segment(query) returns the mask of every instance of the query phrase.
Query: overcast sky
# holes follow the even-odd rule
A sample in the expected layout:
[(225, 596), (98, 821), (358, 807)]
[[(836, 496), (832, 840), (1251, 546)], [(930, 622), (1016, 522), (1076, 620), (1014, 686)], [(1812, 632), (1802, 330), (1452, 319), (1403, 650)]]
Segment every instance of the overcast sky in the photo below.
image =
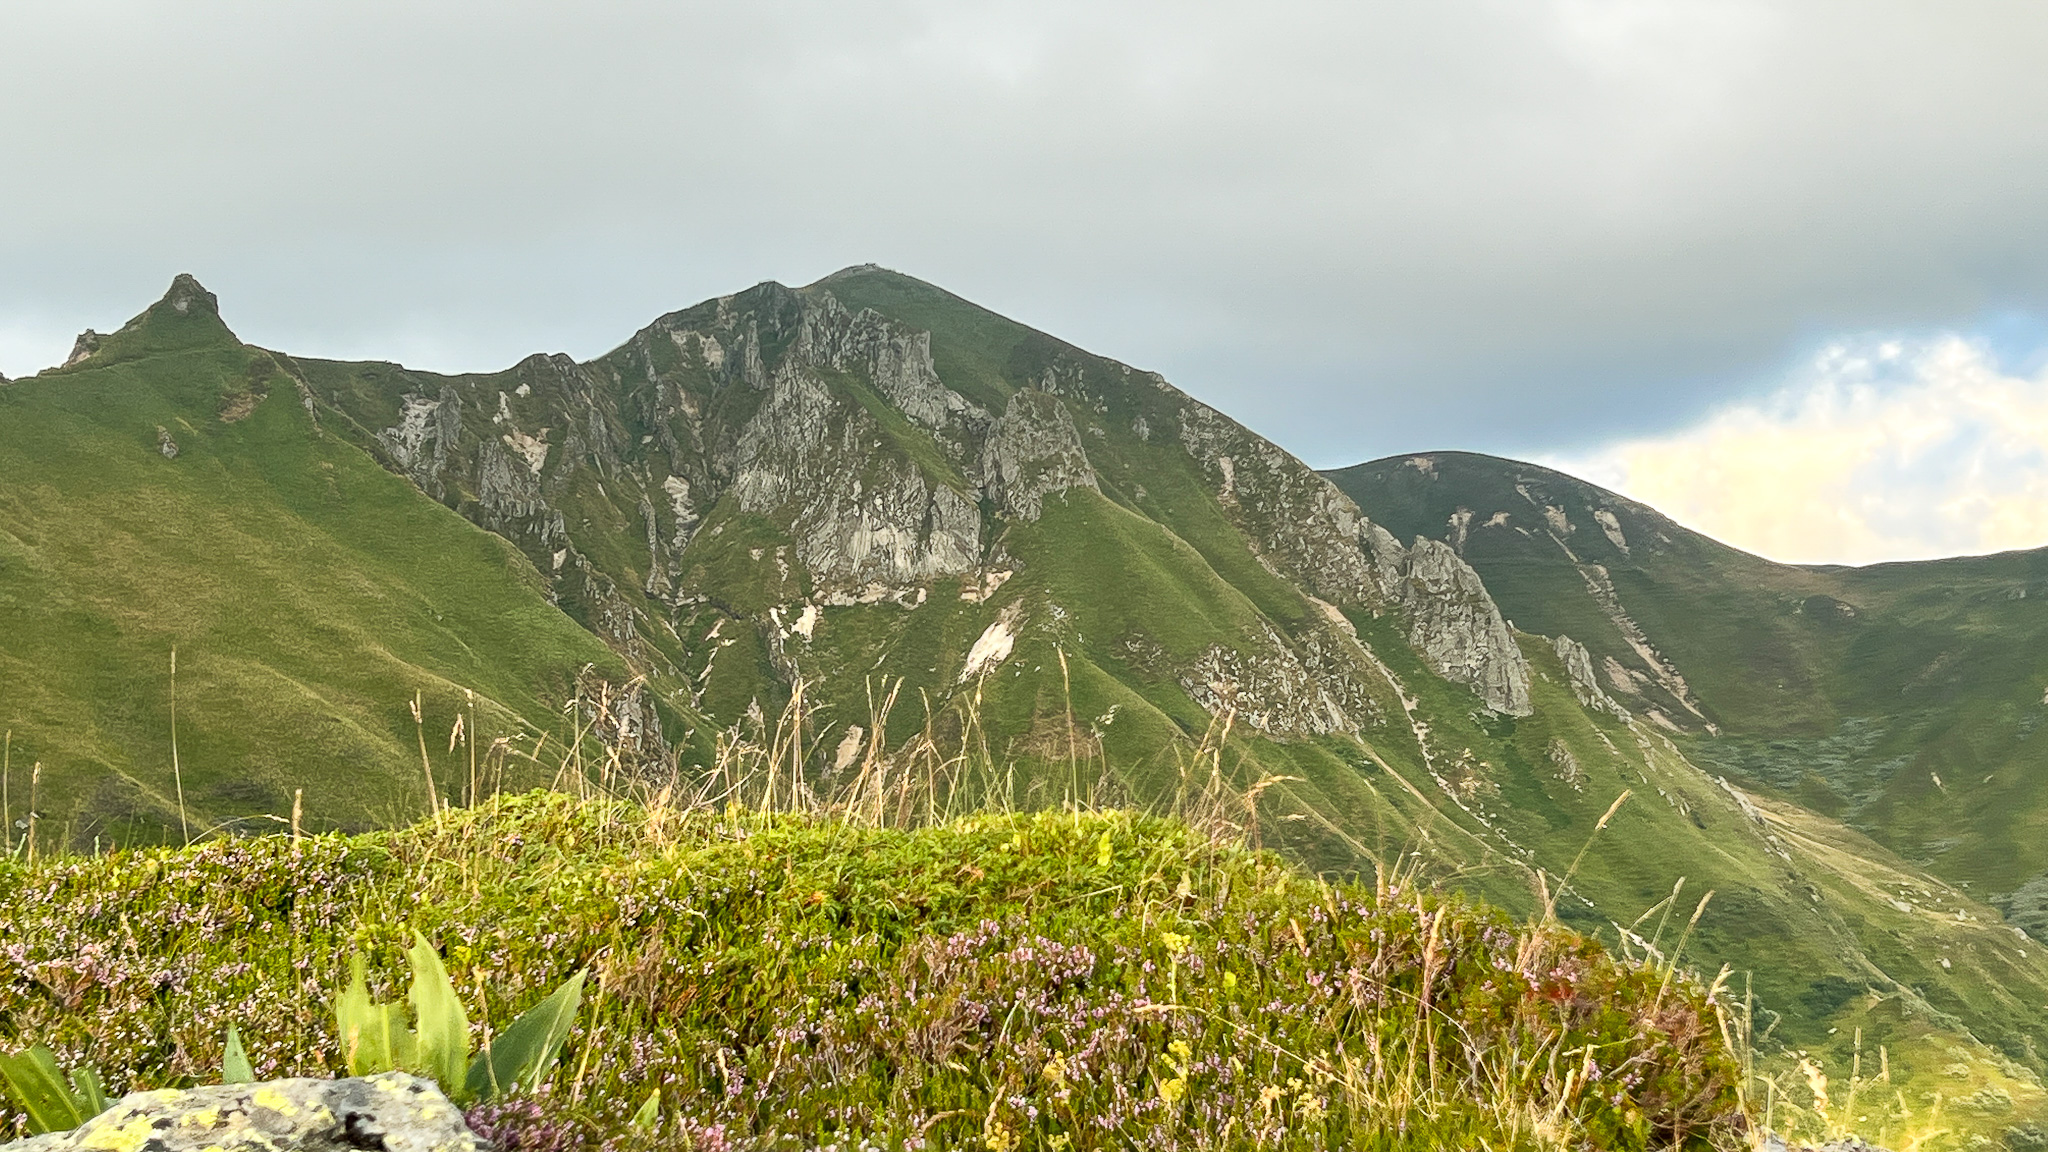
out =
[[(64, 2), (0, 5), (0, 371), (19, 376), (61, 359), (79, 328), (116, 326), (188, 270), (214, 289), (244, 339), (307, 354), (387, 358), (444, 370), (499, 368), (535, 349), (597, 355), (657, 314), (769, 278), (798, 284), (867, 260), (922, 277), (1104, 354), (1162, 372), (1321, 467), (1422, 449), (1466, 448), (1570, 463), (1740, 544), (1786, 559), (1859, 560), (2048, 543), (2048, 522), (1985, 529), (1985, 508), (2048, 488), (2048, 435), (1904, 443), (1890, 433), (1917, 404), (1998, 426), (1997, 398), (2042, 407), (2048, 328), (2048, 4), (1564, 2), (1026, 4), (808, 3)], [(1841, 503), (1826, 492), (1853, 494), (1865, 527), (1822, 540), (1789, 528)], [(1801, 456), (1814, 437), (1837, 437), (1833, 472)]]

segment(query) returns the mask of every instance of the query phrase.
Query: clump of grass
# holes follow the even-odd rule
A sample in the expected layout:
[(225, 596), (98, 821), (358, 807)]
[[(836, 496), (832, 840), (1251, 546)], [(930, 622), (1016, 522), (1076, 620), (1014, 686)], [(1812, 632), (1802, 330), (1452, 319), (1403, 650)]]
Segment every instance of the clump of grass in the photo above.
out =
[(435, 943), (485, 1036), (505, 1025), (577, 969), (591, 970), (591, 1000), (551, 1079), (485, 1117), (509, 1147), (852, 1147), (1117, 1148), (1733, 1148), (1743, 1141), (1735, 1065), (1700, 987), (1620, 960), (1556, 925), (1526, 924), (1398, 882), (1371, 888), (1323, 884), (1266, 855), (1221, 845), (1183, 824), (1113, 812), (980, 813), (905, 831), (839, 815), (769, 814), (536, 793), (492, 798), (405, 829), (362, 836), (265, 837), (0, 867), (0, 1046), (46, 1043), (65, 1061), (101, 1067), (111, 1092), (205, 1080), (221, 1066), (222, 1021), (237, 1021), (257, 1077), (340, 1072), (330, 1001), (344, 981), (343, 957), (362, 952), (375, 995), (396, 993), (414, 928)]

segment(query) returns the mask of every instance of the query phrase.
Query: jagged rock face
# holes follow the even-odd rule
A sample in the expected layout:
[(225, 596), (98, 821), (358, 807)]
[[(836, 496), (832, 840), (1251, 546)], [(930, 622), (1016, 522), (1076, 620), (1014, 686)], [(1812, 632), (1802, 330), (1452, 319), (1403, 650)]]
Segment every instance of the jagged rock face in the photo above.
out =
[(1529, 670), (1511, 632), (1474, 570), (1444, 541), (1419, 538), (1393, 571), (1394, 590), (1409, 619), (1408, 640), (1431, 668), (1448, 679), (1472, 686), (1489, 708), (1513, 716), (1530, 714)]
[(820, 371), (840, 369), (851, 360), (864, 359), (878, 391), (905, 398), (918, 422), (942, 430), (986, 415), (940, 384), (930, 361), (928, 339), (914, 339), (867, 311), (854, 318), (827, 295), (823, 304), (803, 307), (796, 337), (769, 384), (769, 396), (739, 434), (732, 491), (742, 511), (767, 515), (789, 512), (799, 560), (815, 580), (829, 588), (875, 584), (903, 587), (972, 571), (980, 561), (980, 513), (973, 500), (941, 478), (885, 450), (885, 432), (864, 410), (843, 400), (820, 378)]
[(402, 398), (399, 424), (378, 433), (379, 441), (402, 472), (436, 499), (445, 498), (446, 490), (442, 476), (452, 452), (459, 449), (462, 432), (461, 398), (452, 386), (444, 386), (436, 397), (408, 393)]
[(1609, 713), (1624, 720), (1629, 718), (1628, 711), (1606, 694), (1599, 684), (1595, 667), (1590, 653), (1584, 645), (1565, 635), (1560, 635), (1553, 640), (1553, 646), (1568, 675), (1574, 696), (1584, 705)]
[(1363, 687), (1362, 667), (1340, 639), (1324, 630), (1312, 630), (1295, 645), (1269, 627), (1259, 636), (1232, 646), (1213, 644), (1179, 678), (1182, 687), (1196, 703), (1215, 716), (1234, 715), (1236, 722), (1266, 735), (1288, 738), (1341, 734), (1354, 736), (1379, 722), (1378, 708)]
[(1089, 462), (1070, 411), (1058, 398), (1035, 388), (1014, 393), (1004, 413), (991, 430), (981, 452), (981, 467), (984, 490), (1004, 515), (1031, 522), (1040, 518), (1044, 497), (1078, 487), (1099, 490), (1096, 474)]
[(842, 371), (858, 365), (883, 397), (912, 421), (932, 430), (944, 430), (955, 420), (963, 417), (977, 425), (986, 423), (987, 413), (941, 383), (930, 355), (930, 333), (904, 329), (870, 310), (850, 314), (829, 292), (802, 309), (798, 332), (790, 354), (799, 364)]
[(73, 348), (63, 363), (62, 367), (70, 367), (82, 362), (98, 351), (102, 340), (101, 335), (91, 328), (87, 328), (76, 337)]
[(1329, 602), (1374, 608), (1391, 602), (1408, 617), (1408, 639), (1435, 673), (1474, 689), (1490, 709), (1518, 716), (1529, 713), (1528, 668), (1502, 617), (1474, 571), (1447, 544), (1419, 540), (1415, 551), (1404, 550), (1384, 529), (1372, 524), (1349, 498), (1299, 460), (1205, 406), (1189, 401), (1181, 414), (1182, 441), (1270, 568)]
[[(1244, 726), (1281, 738), (1353, 734), (1380, 722), (1376, 664), (1339, 610), (1400, 613), (1427, 664), (1503, 712), (1528, 710), (1527, 671), (1498, 612), (1462, 562), (1403, 549), (1328, 481), (1282, 450), (1163, 381), (1044, 339), (1009, 350), (999, 386), (975, 381), (974, 399), (940, 375), (931, 333), (840, 300), (827, 284), (800, 292), (770, 283), (660, 318), (614, 352), (589, 363), (538, 355), (495, 377), (412, 377), (390, 390), (373, 438), (393, 468), (445, 503), (523, 546), (561, 604), (649, 673), (682, 669), (709, 626), (682, 620), (700, 604), (749, 617), (776, 676), (789, 677), (830, 639), (791, 641), (768, 607), (924, 604), (936, 583), (978, 576), (1004, 548), (1005, 524), (1041, 519), (1047, 498), (1082, 487), (1130, 507), (1144, 500), (1146, 473), (1169, 427), (1258, 562), (1320, 603), (1329, 618), (1221, 636), (1169, 672), (1203, 708), (1235, 710)], [(775, 589), (768, 606), (733, 608), (746, 589), (696, 583), (716, 569), (718, 580), (759, 579)]]
[(1189, 400), (1180, 415), (1181, 442), (1216, 487), (1219, 497), (1257, 547), (1269, 567), (1298, 583), (1313, 595), (1341, 605), (1375, 606), (1380, 583), (1359, 546), (1368, 521), (1349, 498), (1299, 460), (1205, 405)]
[(486, 1152), (488, 1145), (469, 1131), (461, 1112), (432, 1083), (400, 1072), (367, 1077), (332, 1080), (303, 1079), (131, 1093), (104, 1113), (71, 1132), (48, 1134), (5, 1146), (11, 1152), (65, 1152), (92, 1149), (148, 1149), (154, 1152), (339, 1152), (374, 1148), (392, 1152)]

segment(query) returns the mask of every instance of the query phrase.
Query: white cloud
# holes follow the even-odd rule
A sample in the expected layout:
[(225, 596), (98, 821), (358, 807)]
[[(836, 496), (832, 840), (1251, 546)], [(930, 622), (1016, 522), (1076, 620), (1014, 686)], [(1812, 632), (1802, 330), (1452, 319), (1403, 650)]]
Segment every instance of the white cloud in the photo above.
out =
[(0, 347), (0, 370), (22, 375), (63, 356), (78, 329), (120, 325), (186, 270), (208, 284), (244, 338), (305, 355), (398, 358), (441, 370), (501, 368), (536, 350), (600, 354), (656, 315), (770, 277), (799, 283), (868, 260), (918, 275), (1083, 346), (1158, 370), (1322, 467), (1452, 445), (1512, 454), (1582, 447), (1687, 423), (1730, 394), (1675, 381), (1742, 382), (1815, 331), (1971, 325), (1998, 307), (2048, 316), (2047, 6), (1885, 0), (1267, 0), (840, 0), (603, 0), (79, 1), (0, 4), (0, 325), (34, 317), (37, 336)]
[(1956, 335), (1927, 339), (1863, 338), (1830, 344), (1769, 400), (1726, 407), (1687, 431), (1621, 442), (1579, 458), (1550, 460), (1553, 465), (1616, 489), (1724, 542), (1782, 561), (1855, 564), (2048, 546), (2048, 369), (2031, 378), (2004, 373), (1986, 348)]

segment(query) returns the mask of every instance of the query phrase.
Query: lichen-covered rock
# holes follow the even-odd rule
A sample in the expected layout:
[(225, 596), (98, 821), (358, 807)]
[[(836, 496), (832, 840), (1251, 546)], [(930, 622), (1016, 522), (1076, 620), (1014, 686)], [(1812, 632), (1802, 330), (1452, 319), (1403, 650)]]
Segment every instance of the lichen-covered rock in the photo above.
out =
[(1057, 397), (1033, 388), (1013, 393), (1002, 417), (996, 422), (984, 444), (981, 456), (984, 489), (1003, 514), (1030, 522), (1039, 518), (1045, 496), (1080, 487), (1099, 490), (1096, 474), (1087, 457), (1071, 414)]
[(104, 1113), (71, 1132), (44, 1135), (4, 1146), (5, 1152), (85, 1152), (351, 1152), (374, 1149), (386, 1152), (482, 1152), (487, 1146), (468, 1130), (461, 1113), (432, 1083), (400, 1072), (337, 1080), (291, 1079), (261, 1083), (131, 1093)]
[(1513, 636), (1476, 572), (1446, 543), (1420, 536), (1392, 572), (1393, 589), (1408, 617), (1408, 640), (1427, 664), (1445, 678), (1471, 686), (1490, 709), (1513, 716), (1530, 714), (1529, 669)]

